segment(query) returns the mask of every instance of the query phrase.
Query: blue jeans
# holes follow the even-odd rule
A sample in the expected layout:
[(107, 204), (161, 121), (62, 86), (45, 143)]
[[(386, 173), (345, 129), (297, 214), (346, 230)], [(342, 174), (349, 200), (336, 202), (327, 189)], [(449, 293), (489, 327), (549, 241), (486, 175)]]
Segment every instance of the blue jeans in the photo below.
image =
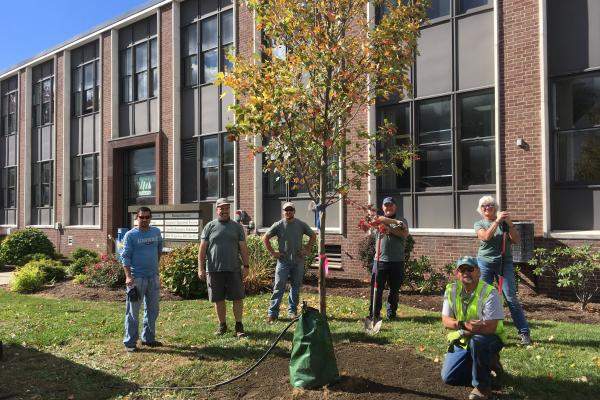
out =
[(270, 306), (267, 314), (271, 317), (278, 318), (279, 312), (280, 304), (285, 291), (288, 278), (290, 281), (290, 290), (288, 300), (288, 313), (296, 313), (299, 300), (299, 295), (300, 287), (302, 283), (304, 274), (304, 264), (303, 260), (296, 262), (283, 261), (278, 260), (276, 265), (274, 285), (273, 291), (270, 302)]
[(142, 336), (142, 342), (155, 342), (155, 330), (156, 322), (159, 312), (160, 282), (159, 275), (150, 278), (134, 277), (134, 284), (137, 289), (139, 297), (138, 301), (131, 302), (127, 296), (126, 304), (125, 325), (125, 333), (123, 342), (126, 347), (135, 347), (138, 339), (139, 313), (140, 307), (143, 300), (144, 306), (144, 314)]
[(466, 386), (470, 385), (480, 388), (490, 388), (491, 384), (490, 365), (491, 357), (502, 349), (503, 345), (500, 339), (495, 335), (474, 335), (470, 340), (467, 350), (454, 345), (454, 352), (448, 352), (445, 357), (441, 373), (442, 380), (447, 384), (459, 386)]
[[(504, 277), (502, 291), (509, 308), (513, 322), (519, 333), (530, 334), (530, 329), (521, 305), (517, 297), (514, 267), (512, 260), (505, 260), (503, 274)], [(478, 258), (478, 263), (481, 273), (480, 279), (489, 284), (493, 284), (495, 278), (499, 276), (501, 267), (499, 262), (491, 262)]]

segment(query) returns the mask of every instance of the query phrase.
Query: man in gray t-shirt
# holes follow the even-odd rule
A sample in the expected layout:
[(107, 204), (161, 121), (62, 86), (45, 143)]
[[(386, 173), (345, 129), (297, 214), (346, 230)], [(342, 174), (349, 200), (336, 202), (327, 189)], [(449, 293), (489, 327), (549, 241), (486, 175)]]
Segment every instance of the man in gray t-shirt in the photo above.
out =
[[(201, 241), (198, 257), (198, 275), (201, 280), (206, 279), (208, 288), (209, 300), (214, 303), (219, 323), (219, 328), (215, 334), (221, 335), (227, 332), (225, 299), (233, 301), (233, 311), (236, 322), (235, 327), (235, 333), (237, 337), (245, 336), (242, 322), (244, 290), (243, 279), (248, 275), (249, 263), (248, 250), (242, 226), (230, 219), (230, 205), (226, 199), (220, 198), (216, 203), (217, 219), (206, 224), (202, 232)], [(240, 270), (240, 255), (244, 267)]]
[[(268, 312), (268, 322), (273, 323), (278, 317), (280, 305), (288, 279), (291, 287), (289, 292), (288, 317), (292, 318), (296, 316), (299, 299), (299, 292), (304, 274), (304, 257), (308, 256), (317, 236), (306, 223), (295, 218), (295, 207), (293, 203), (287, 201), (283, 206), (283, 219), (274, 223), (263, 237), (263, 243), (272, 256), (277, 259), (273, 291)], [(276, 235), (278, 241), (278, 251), (274, 250), (269, 240)], [(307, 245), (303, 246), (303, 235), (310, 237)]]

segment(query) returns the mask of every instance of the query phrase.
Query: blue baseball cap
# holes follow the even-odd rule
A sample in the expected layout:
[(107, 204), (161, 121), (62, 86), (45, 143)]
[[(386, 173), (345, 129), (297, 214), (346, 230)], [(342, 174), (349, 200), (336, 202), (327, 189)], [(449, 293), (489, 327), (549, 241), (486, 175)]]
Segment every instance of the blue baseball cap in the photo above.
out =
[(392, 204), (396, 205), (396, 203), (393, 197), (387, 197), (383, 199), (382, 203), (383, 205), (391, 203)]
[(463, 256), (456, 261), (456, 268), (460, 268), (460, 266), (465, 265), (473, 266), (474, 267), (479, 267), (476, 258), (471, 256)]

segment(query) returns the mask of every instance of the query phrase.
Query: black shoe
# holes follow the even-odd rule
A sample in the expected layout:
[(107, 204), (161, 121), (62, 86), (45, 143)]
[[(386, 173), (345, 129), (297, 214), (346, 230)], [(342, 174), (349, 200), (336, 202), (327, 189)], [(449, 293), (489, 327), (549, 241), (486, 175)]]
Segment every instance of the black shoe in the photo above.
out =
[(390, 314), (386, 316), (389, 321), (394, 321), (398, 320), (398, 318), (396, 314)]
[(245, 332), (244, 331), (244, 327), (242, 322), (236, 322), (235, 327), (235, 335), (237, 338), (241, 338), (246, 336)]
[(530, 333), (521, 333), (517, 336), (520, 338), (520, 344), (524, 346), (528, 346), (532, 345), (532, 340), (529, 334)]
[(125, 346), (125, 348), (126, 352), (127, 352), (131, 353), (136, 351), (137, 349), (137, 347), (136, 346), (130, 347)]
[(142, 345), (150, 347), (162, 347), (163, 344), (159, 341), (155, 341), (147, 342), (141, 341)]
[(215, 331), (214, 335), (219, 336), (224, 335), (227, 331), (227, 327), (226, 323), (222, 323), (218, 326), (220, 327)]

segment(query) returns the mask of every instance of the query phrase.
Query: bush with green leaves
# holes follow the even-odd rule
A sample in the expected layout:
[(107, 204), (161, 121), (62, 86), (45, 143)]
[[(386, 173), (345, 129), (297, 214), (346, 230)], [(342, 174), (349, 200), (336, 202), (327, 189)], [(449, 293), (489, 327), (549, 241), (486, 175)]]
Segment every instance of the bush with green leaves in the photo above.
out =
[(593, 251), (589, 245), (577, 247), (557, 247), (552, 249), (538, 248), (534, 250), (534, 257), (527, 263), (534, 268), (533, 273), (537, 275), (548, 275), (556, 279), (558, 287), (568, 288), (572, 289), (574, 294), (581, 304), (581, 309), (585, 310), (588, 304), (600, 291), (600, 251)]
[(27, 264), (27, 265), (17, 269), (14, 273), (10, 281), (10, 289), (15, 292), (22, 293), (31, 293), (37, 291), (42, 288), (46, 281), (46, 274), (36, 265)]
[(47, 255), (48, 254), (40, 253), (33, 253), (35, 254), (30, 254), (25, 256), (23, 260), (25, 264), (29, 263), (31, 261), (50, 260), (53, 258)]
[(27, 261), (27, 256), (38, 253), (47, 255), (50, 259), (54, 257), (55, 253), (54, 245), (42, 231), (36, 228), (26, 228), (12, 233), (5, 238), (0, 245), (0, 263), (4, 264), (19, 265), (24, 265)]
[(417, 291), (421, 293), (425, 293), (438, 292), (442, 291), (449, 280), (449, 275), (446, 273), (435, 271), (432, 266), (430, 259), (424, 255), (419, 258), (410, 260), (405, 263), (405, 276), (404, 283), (410, 287), (412, 291)]
[(84, 273), (86, 277), (84, 280), (84, 285), (90, 287), (104, 287), (113, 288), (124, 287), (125, 283), (125, 274), (121, 264), (114, 255), (102, 255), (99, 262), (89, 265), (84, 268)]
[(71, 260), (72, 260), (67, 268), (68, 274), (73, 277), (79, 274), (84, 274), (85, 267), (96, 264), (100, 261), (100, 257), (98, 253), (92, 250), (84, 248), (76, 248), (71, 254)]
[(198, 278), (198, 244), (190, 243), (183, 246), (174, 248), (172, 252), (161, 257), (160, 266), (160, 275), (163, 287), (170, 291), (186, 299), (207, 298), (207, 290), (206, 283), (202, 281)]
[(65, 268), (61, 262), (49, 259), (43, 259), (31, 261), (21, 268), (29, 266), (39, 267), (38, 268), (43, 271), (46, 277), (46, 282), (57, 282), (61, 281), (65, 279), (67, 275)]
[(100, 256), (98, 252), (86, 248), (80, 247), (79, 247), (73, 251), (70, 256), (71, 260), (76, 261), (83, 258), (91, 258), (95, 259), (100, 260)]

